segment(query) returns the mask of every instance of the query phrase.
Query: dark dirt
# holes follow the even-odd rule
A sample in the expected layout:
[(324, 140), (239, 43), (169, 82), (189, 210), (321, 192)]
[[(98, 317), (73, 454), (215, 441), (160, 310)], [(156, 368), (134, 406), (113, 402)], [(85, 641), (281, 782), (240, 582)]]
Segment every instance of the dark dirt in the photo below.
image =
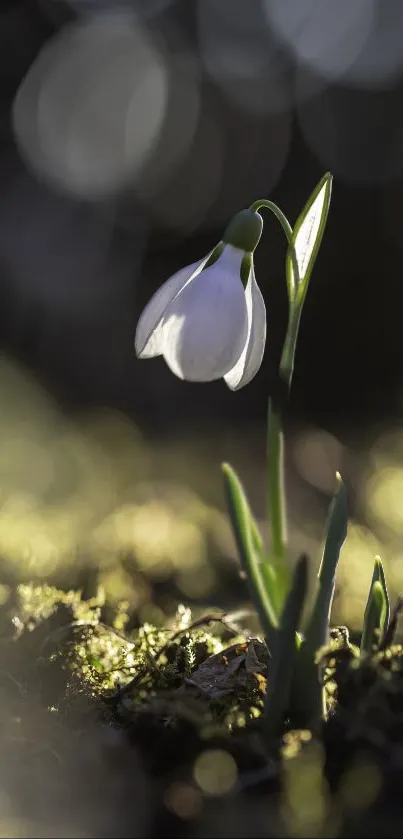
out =
[(109, 626), (102, 622), (102, 599), (82, 600), (78, 592), (64, 593), (49, 587), (20, 586), (12, 603), (3, 608), (0, 653), (0, 687), (2, 703), (0, 767), (3, 835), (138, 837), (282, 836), (391, 837), (403, 833), (403, 647), (395, 644), (363, 661), (344, 628), (334, 629), (329, 646), (322, 651), (329, 714), (319, 733), (296, 729), (288, 719), (276, 740), (265, 738), (263, 708), (266, 682), (270, 677), (270, 656), (261, 640), (244, 637), (217, 614), (193, 621), (188, 610), (181, 609), (169, 630), (146, 626), (129, 632), (129, 617), (120, 609)]

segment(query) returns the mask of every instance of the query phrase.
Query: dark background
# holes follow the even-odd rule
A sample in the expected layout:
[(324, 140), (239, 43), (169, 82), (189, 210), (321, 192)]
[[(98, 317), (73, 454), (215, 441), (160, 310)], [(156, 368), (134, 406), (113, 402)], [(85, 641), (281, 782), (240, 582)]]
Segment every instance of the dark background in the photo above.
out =
[[(268, 549), (270, 544), (266, 499), (265, 430), (267, 391), (280, 356), (287, 315), (284, 234), (272, 216), (266, 215), (263, 236), (256, 253), (256, 274), (267, 304), (268, 334), (264, 364), (251, 384), (234, 394), (221, 382), (193, 386), (174, 377), (161, 359), (138, 361), (133, 346), (136, 323), (151, 294), (177, 269), (204, 256), (219, 239), (231, 216), (262, 196), (276, 201), (293, 224), (315, 185), (328, 169), (335, 177), (327, 228), (304, 309), (286, 428), (286, 474), (290, 563), (304, 552), (311, 558), (311, 584), (321, 555), (324, 525), (337, 469), (342, 474), (348, 494), (349, 528), (338, 569), (332, 622), (360, 631), (376, 553), (384, 560), (392, 606), (403, 591), (402, 515), (403, 475), (403, 0), (88, 0), (0, 0), (0, 605), (13, 616), (16, 583), (48, 583), (106, 595), (102, 618), (107, 623), (123, 600), (133, 627), (149, 623), (165, 627), (181, 602), (190, 605), (195, 616), (233, 607), (248, 631), (259, 632), (243, 580), (227, 514), (219, 464), (227, 459), (239, 473)], [(36, 713), (36, 700), (7, 680), (13, 698), (1, 738), (2, 816), (35, 812), (39, 820), (56, 823), (59, 836), (66, 823), (59, 793), (49, 795), (61, 778), (49, 749), (51, 785), (31, 749), (39, 738), (52, 743), (51, 724)], [(141, 790), (140, 814), (148, 795), (139, 770), (111, 743), (81, 736), (79, 745), (68, 733), (74, 761), (60, 759), (62, 775), (73, 775), (76, 783), (67, 787), (68, 823), (96, 825), (111, 836), (125, 817), (126, 781)], [(17, 824), (11, 835), (39, 835), (40, 828)], [(111, 764), (123, 767), (125, 778), (112, 781)], [(251, 814), (239, 797), (241, 826)], [(20, 751), (20, 729), (28, 734), (28, 751)], [(8, 650), (1, 624), (1, 650)]]
[[(290, 34), (286, 36), (273, 23), (280, 4), (253, 0), (106, 2), (47, 0), (2, 1), (0, 16), (0, 349), (24, 363), (68, 409), (104, 404), (128, 413), (144, 429), (168, 435), (192, 424), (202, 427), (216, 418), (240, 425), (247, 420), (263, 421), (268, 376), (279, 356), (286, 315), (283, 233), (268, 215), (256, 259), (257, 275), (265, 297), (268, 314), (268, 339), (265, 365), (250, 386), (233, 395), (221, 381), (208, 386), (190, 385), (175, 379), (161, 360), (141, 362), (134, 357), (133, 337), (138, 315), (153, 291), (177, 268), (202, 256), (216, 242), (231, 215), (260, 196), (276, 200), (293, 223), (313, 187), (327, 169), (334, 173), (334, 191), (326, 234), (312, 279), (301, 328), (291, 406), (294, 416), (332, 429), (346, 423), (353, 427), (402, 416), (403, 197), (403, 7), (399, 0), (356, 4), (357, 15), (343, 24), (340, 4), (318, 3), (286, 4)], [(65, 26), (84, 19), (87, 13), (108, 8), (137, 12), (137, 25), (162, 56), (170, 74), (165, 114), (152, 155), (133, 179), (98, 194), (48, 175), (39, 160), (32, 133), (15, 118), (16, 94), (40, 53), (60, 36)], [(84, 91), (67, 83), (53, 94), (56, 108), (69, 110)], [(91, 107), (91, 84), (83, 100)], [(138, 111), (139, 124), (148, 115)]]

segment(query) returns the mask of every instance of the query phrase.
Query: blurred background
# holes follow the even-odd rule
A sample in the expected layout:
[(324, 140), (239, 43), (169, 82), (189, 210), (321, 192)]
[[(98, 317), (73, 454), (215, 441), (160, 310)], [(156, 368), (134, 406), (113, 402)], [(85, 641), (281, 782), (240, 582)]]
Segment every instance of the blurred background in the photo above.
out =
[(161, 359), (137, 362), (133, 348), (134, 330), (142, 308), (159, 285), (177, 269), (203, 256), (218, 240), (230, 216), (261, 196), (275, 200), (293, 223), (321, 174), (330, 169), (336, 179), (327, 230), (312, 279), (302, 322), (291, 401), (286, 419), (291, 558), (304, 549), (318, 562), (325, 516), (337, 468), (346, 479), (352, 519), (339, 573), (334, 619), (356, 628), (361, 621), (375, 553), (386, 559), (393, 595), (403, 590), (403, 235), (403, 7), (400, 0), (355, 0), (355, 4), (336, 4), (330, 0), (70, 0), (3, 0), (0, 13), (0, 432), (0, 598), (5, 603), (14, 580), (43, 579), (90, 589), (92, 576), (103, 585), (110, 601), (127, 600), (138, 620), (162, 622), (180, 600), (201, 607), (237, 608), (246, 598), (225, 513), (219, 465), (226, 458), (239, 470), (265, 532), (265, 425), (268, 382), (279, 359), (286, 315), (283, 232), (268, 215), (255, 266), (268, 311), (268, 342), (263, 368), (249, 386), (234, 395), (222, 382), (194, 386), (175, 379)]

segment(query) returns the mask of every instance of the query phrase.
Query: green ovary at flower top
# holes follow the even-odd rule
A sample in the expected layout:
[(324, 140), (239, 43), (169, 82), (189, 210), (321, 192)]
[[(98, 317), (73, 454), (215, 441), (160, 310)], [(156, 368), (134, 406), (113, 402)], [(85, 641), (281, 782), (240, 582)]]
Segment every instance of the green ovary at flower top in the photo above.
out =
[(218, 245), (203, 259), (180, 270), (163, 284), (146, 306), (138, 322), (135, 339), (135, 348), (139, 359), (162, 355), (173, 373), (182, 379), (195, 382), (206, 382), (223, 378), (229, 387), (235, 390), (247, 384), (259, 370), (264, 352), (266, 336), (266, 313), (263, 298), (255, 278), (253, 259), (253, 252), (260, 238), (262, 227), (262, 218), (256, 211), (244, 210), (234, 216)]

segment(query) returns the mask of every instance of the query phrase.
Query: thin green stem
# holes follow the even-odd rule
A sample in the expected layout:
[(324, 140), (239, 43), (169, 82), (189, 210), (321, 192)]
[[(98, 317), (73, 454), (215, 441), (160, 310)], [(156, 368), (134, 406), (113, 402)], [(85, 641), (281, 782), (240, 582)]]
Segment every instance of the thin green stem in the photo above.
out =
[(287, 539), (286, 528), (286, 504), (284, 486), (284, 453), (283, 434), (281, 413), (275, 406), (269, 397), (268, 416), (267, 455), (268, 459), (268, 507), (271, 537), (271, 549), (275, 566), (278, 571), (282, 571)]
[(275, 203), (265, 199), (259, 199), (250, 206), (250, 210), (257, 212), (262, 208), (270, 210), (275, 216), (281, 225), (285, 233), (290, 250), (293, 267), (293, 285), (288, 287), (288, 291), (290, 304), (294, 298), (300, 282), (299, 269), (296, 252), (293, 239), (293, 230), (285, 215)]
[(294, 362), (301, 315), (302, 313), (302, 306), (296, 306), (290, 305), (288, 324), (279, 367), (280, 376), (285, 382), (289, 391), (291, 385), (294, 368)]
[[(271, 537), (271, 546), (276, 570), (285, 583), (286, 570), (284, 564), (287, 538), (286, 529), (286, 503), (284, 485), (284, 453), (282, 419), (280, 408), (269, 398), (268, 418), (267, 456), (268, 460), (268, 507)], [(285, 380), (288, 389), (291, 383), (293, 368), (293, 358), (298, 330), (299, 318), (293, 304), (299, 284), (299, 268), (293, 238), (293, 230), (285, 215), (276, 204), (266, 199), (259, 199), (251, 205), (250, 209), (256, 213), (262, 208), (267, 209), (273, 213), (281, 225), (286, 236), (291, 255), (293, 267), (293, 276), (288, 287), (290, 310), (288, 326), (280, 366), (280, 376)]]

